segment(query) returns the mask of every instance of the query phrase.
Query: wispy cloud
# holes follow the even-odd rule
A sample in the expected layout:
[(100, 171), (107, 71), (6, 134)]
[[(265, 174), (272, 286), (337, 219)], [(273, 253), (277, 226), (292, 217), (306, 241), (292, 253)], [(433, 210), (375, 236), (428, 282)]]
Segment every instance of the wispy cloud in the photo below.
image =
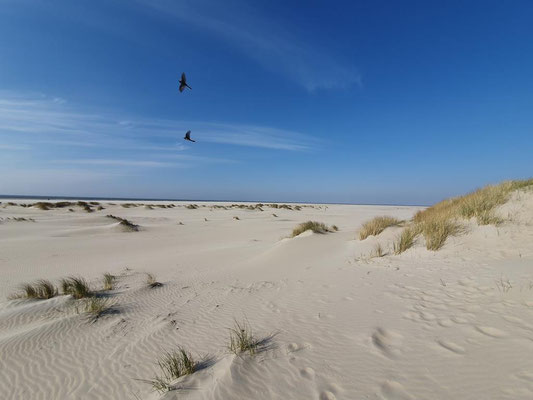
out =
[(63, 159), (65, 160), (53, 160), (54, 163), (67, 164), (71, 165), (73, 164), (90, 165), (113, 166), (121, 166), (144, 167), (180, 167), (187, 166), (184, 164), (145, 160), (131, 160), (109, 159), (75, 159), (69, 160)]
[(181, 152), (190, 148), (181, 143), (185, 131), (192, 130), (195, 138), (200, 142), (215, 143), (290, 151), (304, 151), (314, 148), (318, 141), (310, 136), (297, 132), (269, 127), (210, 122), (170, 120), (144, 117), (140, 118), (129, 118), (122, 115), (112, 115), (94, 110), (87, 112), (65, 102), (43, 96), (32, 96), (25, 98), (18, 96), (3, 96), (0, 91), (0, 144), (3, 136), (9, 138), (9, 143), (3, 146), (27, 146), (45, 144), (56, 146), (68, 146), (112, 149), (124, 151)]
[(361, 77), (356, 68), (339, 60), (329, 51), (300, 38), (265, 17), (260, 16), (260, 12), (243, 1), (185, 0), (177, 2), (170, 0), (153, 1), (149, 0), (136, 0), (146, 7), (157, 10), (165, 17), (171, 17), (182, 23), (208, 33), (219, 39), (223, 39), (266, 68), (281, 73), (311, 91), (321, 88), (327, 89), (348, 87), (354, 84), (361, 85)]

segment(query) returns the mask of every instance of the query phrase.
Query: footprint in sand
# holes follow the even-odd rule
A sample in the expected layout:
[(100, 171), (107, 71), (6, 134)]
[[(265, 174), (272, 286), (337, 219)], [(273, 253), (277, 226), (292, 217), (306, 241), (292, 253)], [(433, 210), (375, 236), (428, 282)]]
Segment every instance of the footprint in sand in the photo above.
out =
[(447, 318), (442, 319), (438, 320), (438, 324), (443, 327), (449, 327), (453, 325), (454, 324), (453, 321)]
[(319, 400), (336, 400), (336, 396), (331, 392), (326, 390), (326, 391), (321, 392), (320, 397), (319, 395)]
[(484, 335), (496, 338), (502, 338), (507, 336), (508, 335), (504, 332), (496, 328), (483, 326), (475, 326), (476, 330)]
[(300, 370), (300, 372), (301, 376), (308, 379), (314, 379), (315, 375), (315, 371), (311, 368), (309, 367), (307, 367)]
[(387, 400), (413, 400), (413, 398), (404, 388), (399, 382), (393, 381), (387, 381), (381, 386), (381, 390), (383, 397)]
[(437, 343), (445, 349), (452, 352), (456, 354), (464, 354), (466, 350), (462, 347), (448, 340), (443, 339), (439, 339), (438, 338)]
[(386, 356), (391, 358), (395, 358), (401, 354), (400, 348), (403, 340), (403, 336), (396, 332), (384, 329), (385, 328), (377, 328), (375, 332), (372, 335), (372, 341), (375, 346)]
[(519, 318), (512, 316), (503, 316), (503, 319), (516, 325), (524, 329), (533, 330), (533, 326), (529, 324), (523, 320)]

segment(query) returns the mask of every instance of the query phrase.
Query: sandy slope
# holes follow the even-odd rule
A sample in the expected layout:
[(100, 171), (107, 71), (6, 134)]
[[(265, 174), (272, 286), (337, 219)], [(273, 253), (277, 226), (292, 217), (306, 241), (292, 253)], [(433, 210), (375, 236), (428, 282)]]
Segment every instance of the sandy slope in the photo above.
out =
[[(98, 288), (103, 271), (119, 275), (116, 289), (109, 294), (115, 303), (114, 311), (93, 322), (73, 310), (75, 301), (66, 295), (42, 301), (6, 300), (0, 301), (0, 394), (7, 399), (156, 399), (162, 397), (139, 379), (149, 379), (158, 371), (155, 363), (162, 351), (182, 345), (207, 362), (204, 369), (175, 383), (180, 389), (163, 395), (163, 399), (533, 399), (533, 193), (520, 193), (498, 211), (512, 220), (499, 227), (469, 225), (469, 233), (450, 239), (440, 252), (429, 252), (420, 244), (401, 255), (369, 260), (368, 255), (378, 239), (386, 248), (398, 232), (397, 228), (388, 229), (378, 238), (355, 240), (356, 230), (367, 218), (385, 214), (410, 219), (417, 207), (332, 206), (291, 211), (264, 207), (264, 211), (211, 209), (209, 202), (195, 211), (180, 207), (169, 209), (123, 208), (118, 204), (90, 214), (79, 210), (44, 210), (0, 205), (0, 295), (4, 300), (20, 283), (42, 278), (55, 280), (70, 274), (84, 275)], [(268, 339), (268, 349), (253, 357), (228, 354), (228, 329), (235, 318), (247, 318), (259, 337)], [(297, 223), (311, 219), (339, 226), (339, 232), (323, 235), (307, 233), (293, 239), (284, 239)], [(124, 233), (106, 213), (127, 218), (143, 227), (140, 232)], [(153, 289), (146, 286), (144, 272), (153, 272), (164, 285)], [(14, 222), (6, 217), (33, 217), (36, 222)]]

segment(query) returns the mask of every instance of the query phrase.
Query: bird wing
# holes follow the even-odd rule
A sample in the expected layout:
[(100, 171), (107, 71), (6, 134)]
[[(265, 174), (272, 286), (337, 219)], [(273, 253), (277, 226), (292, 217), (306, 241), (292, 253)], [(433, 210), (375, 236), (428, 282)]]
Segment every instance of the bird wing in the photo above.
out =
[(190, 139), (190, 135), (191, 131), (189, 131), (191, 130), (187, 131), (185, 137), (186, 139)]
[(180, 92), (183, 92), (185, 88), (185, 85), (184, 84), (180, 84), (179, 89)]
[(181, 80), (183, 81), (184, 84), (186, 81), (186, 76), (184, 72), (183, 72), (181, 76)]

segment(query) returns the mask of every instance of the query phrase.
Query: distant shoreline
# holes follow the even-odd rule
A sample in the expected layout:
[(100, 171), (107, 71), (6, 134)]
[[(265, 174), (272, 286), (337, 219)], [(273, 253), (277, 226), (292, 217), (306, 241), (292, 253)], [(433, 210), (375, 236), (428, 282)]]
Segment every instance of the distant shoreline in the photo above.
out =
[(243, 203), (263, 203), (306, 204), (342, 205), (378, 206), (385, 206), (428, 207), (428, 204), (401, 204), (373, 203), (343, 203), (323, 202), (293, 201), (252, 200), (231, 200), (209, 199), (188, 199), (166, 198), (150, 198), (106, 197), (74, 196), (53, 196), (31, 195), (0, 195), (0, 199), (29, 200), (66, 200), (117, 201), (165, 201), (188, 202), (219, 202), (230, 203), (234, 202)]

